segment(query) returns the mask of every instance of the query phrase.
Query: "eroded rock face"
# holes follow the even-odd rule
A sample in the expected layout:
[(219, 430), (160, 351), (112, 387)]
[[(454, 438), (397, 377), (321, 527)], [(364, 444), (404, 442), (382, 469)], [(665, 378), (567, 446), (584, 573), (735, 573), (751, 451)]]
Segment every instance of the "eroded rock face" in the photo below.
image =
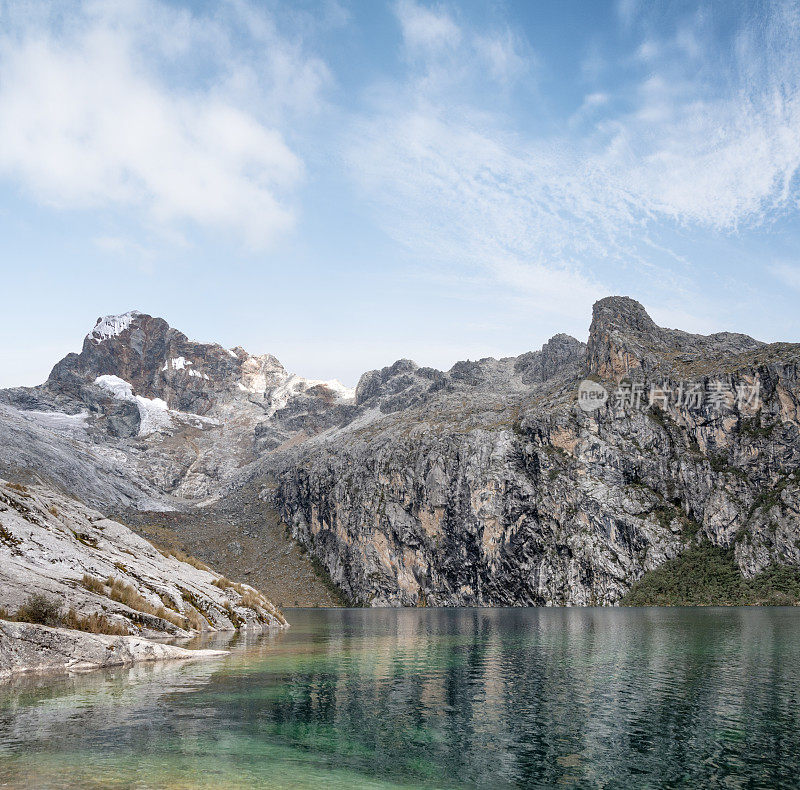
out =
[[(547, 345), (560, 350), (544, 365), (545, 349), (515, 361), (516, 374), (532, 385), (526, 393), (494, 386), (495, 402), (477, 381), (471, 400), (444, 392), (417, 406), (338, 433), (331, 441), (299, 449), (264, 495), (274, 500), (298, 539), (310, 547), (352, 599), (371, 605), (494, 605), (613, 604), (646, 571), (677, 555), (698, 535), (722, 546), (733, 546), (741, 571), (750, 577), (773, 563), (800, 564), (800, 404), (800, 345), (764, 345), (745, 336), (726, 333), (705, 337), (657, 327), (638, 302), (612, 297), (597, 303), (585, 358), (581, 344), (556, 338)], [(584, 375), (605, 383), (612, 395), (602, 408), (587, 413), (576, 405), (577, 384)], [(696, 384), (706, 400), (699, 408), (684, 396)], [(651, 385), (673, 395), (648, 402)], [(759, 393), (755, 402), (735, 399), (738, 390)], [(721, 388), (731, 394), (723, 403), (713, 403)]]
[(587, 350), (588, 371), (616, 384), (627, 373), (639, 371), (643, 374), (671, 371), (678, 364), (704, 358), (720, 367), (736, 356), (754, 351), (764, 344), (746, 335), (724, 332), (707, 336), (692, 334), (677, 330), (658, 327), (640, 303), (627, 297), (608, 297), (595, 303)]
[(526, 384), (533, 385), (543, 383), (572, 369), (576, 370), (584, 362), (586, 355), (586, 345), (566, 334), (558, 334), (552, 338), (537, 352), (530, 352), (519, 357), (515, 363), (515, 370), (522, 372), (522, 381)]
[[(109, 457), (127, 484), (124, 494), (110, 494), (103, 482), (94, 487), (91, 475), (68, 489), (94, 505), (121, 504), (142, 508), (178, 509), (183, 503), (211, 499), (235, 471), (293, 438), (309, 436), (348, 419), (347, 406), (354, 402), (354, 392), (336, 382), (315, 381), (289, 374), (272, 354), (250, 355), (244, 349), (194, 342), (162, 320), (133, 310), (123, 315), (100, 318), (84, 340), (81, 352), (69, 354), (55, 366), (46, 383), (41, 386), (0, 391), (0, 401), (6, 404), (6, 420), (0, 414), (0, 470), (16, 471), (16, 466), (56, 485), (76, 475), (70, 456), (94, 456), (101, 468)], [(42, 451), (29, 457), (25, 464), (15, 465), (12, 457), (27, 453), (17, 440), (24, 431)], [(37, 463), (37, 455), (49, 459), (49, 463)]]

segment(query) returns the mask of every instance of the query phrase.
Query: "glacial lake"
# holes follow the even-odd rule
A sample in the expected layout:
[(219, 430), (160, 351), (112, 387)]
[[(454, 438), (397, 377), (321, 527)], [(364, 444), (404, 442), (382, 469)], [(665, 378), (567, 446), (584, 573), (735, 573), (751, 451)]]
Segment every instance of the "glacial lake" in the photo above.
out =
[(293, 627), (284, 633), (219, 637), (203, 645), (226, 645), (232, 652), (228, 658), (185, 664), (168, 663), (47, 680), (20, 680), (0, 688), (0, 788), (296, 788), (479, 787), (640, 788), (655, 787), (794, 788), (800, 784), (800, 608), (572, 609), (285, 610)]

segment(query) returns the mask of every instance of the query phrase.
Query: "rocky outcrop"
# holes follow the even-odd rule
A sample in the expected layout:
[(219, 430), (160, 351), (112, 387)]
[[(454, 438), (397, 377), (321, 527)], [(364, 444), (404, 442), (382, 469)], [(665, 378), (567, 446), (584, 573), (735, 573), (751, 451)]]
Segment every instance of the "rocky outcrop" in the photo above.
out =
[(0, 609), (12, 615), (20, 610), (33, 592), (43, 595), (57, 603), (63, 615), (69, 610), (76, 621), (100, 616), (106, 624), (124, 632), (149, 636), (191, 636), (199, 630), (230, 630), (242, 627), (282, 627), (286, 621), (277, 609), (249, 585), (235, 585), (204, 566), (161, 551), (123, 525), (67, 497), (42, 487), (27, 487), (0, 481)]
[(746, 335), (724, 332), (706, 336), (658, 327), (639, 303), (627, 297), (608, 297), (595, 303), (587, 350), (588, 372), (615, 383), (628, 373), (647, 375), (655, 373), (668, 374), (674, 372), (680, 364), (705, 359), (718, 368), (737, 355), (754, 351), (763, 344)]
[(129, 665), (148, 661), (209, 659), (227, 656), (227, 651), (189, 649), (132, 636), (108, 636), (26, 623), (11, 622), (0, 620), (0, 683), (18, 675), (35, 673), (48, 674), (83, 671)]
[(549, 340), (540, 351), (524, 354), (517, 358), (514, 366), (516, 371), (522, 374), (522, 382), (529, 385), (541, 384), (557, 376), (563, 376), (568, 370), (577, 373), (583, 364), (586, 356), (586, 345), (566, 334), (558, 334)]
[[(526, 392), (474, 382), (471, 399), (444, 390), (424, 404), (337, 432), (330, 440), (300, 448), (263, 493), (275, 502), (296, 537), (314, 552), (352, 599), (368, 605), (503, 605), (614, 604), (639, 577), (700, 539), (733, 549), (741, 571), (749, 577), (774, 564), (800, 565), (800, 381), (800, 345), (765, 345), (745, 336), (725, 333), (705, 337), (657, 327), (638, 302), (614, 297), (596, 304), (587, 351), (578, 342), (551, 340), (563, 362), (543, 366), (544, 350), (515, 360), (516, 373), (531, 385)], [(583, 411), (576, 398), (581, 378), (604, 384), (610, 397), (595, 410)]]

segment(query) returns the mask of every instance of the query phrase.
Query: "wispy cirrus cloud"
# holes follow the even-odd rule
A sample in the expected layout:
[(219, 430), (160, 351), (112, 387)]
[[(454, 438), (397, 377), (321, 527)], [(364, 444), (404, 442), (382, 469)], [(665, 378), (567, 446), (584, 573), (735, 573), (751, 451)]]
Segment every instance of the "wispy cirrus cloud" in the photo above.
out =
[(534, 61), (533, 54), (519, 35), (507, 26), (481, 31), (473, 30), (459, 22), (454, 9), (439, 5), (425, 5), (413, 0), (398, 0), (394, 7), (396, 17), (402, 31), (404, 52), (414, 73), (418, 89), (423, 92), (451, 90), (479, 76), (484, 79), (487, 75), (498, 87), (508, 85), (529, 73)]
[(399, 0), (396, 6), (396, 14), (401, 26), (405, 46), (411, 55), (424, 57), (439, 56), (443, 51), (455, 49), (461, 41), (461, 30), (449, 13), (422, 5), (411, 0)]
[(625, 183), (651, 210), (684, 223), (697, 223), (721, 230), (734, 230), (742, 225), (766, 222), (774, 213), (797, 208), (796, 176), (800, 167), (800, 53), (796, 45), (800, 31), (800, 9), (793, 3), (776, 3), (765, 7), (763, 14), (743, 21), (727, 48), (714, 41), (710, 17), (701, 15), (658, 43), (647, 56), (647, 76), (637, 84), (630, 110), (606, 117), (599, 127), (607, 136), (598, 157), (604, 166), (625, 177)]
[[(494, 103), (485, 101), (487, 72), (474, 69), (476, 40), (486, 34), (459, 22), (453, 7), (416, 5), (409, 0), (397, 7), (403, 31), (409, 14), (435, 14), (443, 31), (440, 49), (419, 49), (405, 76), (354, 124), (348, 161), (388, 232), (420, 255), (482, 269), (498, 281), (525, 292), (541, 308), (571, 314), (623, 280), (631, 268), (649, 271), (652, 258), (682, 257), (653, 239), (662, 226), (727, 233), (769, 222), (777, 213), (797, 210), (797, 176), (800, 165), (800, 13), (793, 3), (778, 3), (763, 7), (762, 14), (739, 17), (737, 33), (721, 41), (711, 13), (693, 14), (655, 36), (641, 5), (622, 1), (617, 9), (631, 42), (628, 52), (619, 53), (616, 69), (627, 69), (626, 77), (611, 84), (596, 83), (560, 127), (544, 135), (532, 133)], [(670, 278), (665, 298), (693, 288), (691, 268), (682, 259)], [(430, 80), (442, 58), (447, 58), (446, 82)], [(441, 101), (441, 84), (447, 84), (449, 101)]]
[(305, 173), (301, 159), (287, 142), (283, 130), (287, 118), (314, 107), (329, 76), (324, 64), (278, 33), (270, 16), (240, 2), (227, 5), (225, 14), (202, 15), (149, 0), (104, 4), (87, 1), (67, 6), (24, 6), (6, 3), (0, 10), (0, 174), (12, 178), (38, 200), (60, 208), (115, 208), (138, 213), (146, 223), (173, 227), (188, 222), (236, 233), (254, 247), (268, 244), (294, 224), (293, 192)]

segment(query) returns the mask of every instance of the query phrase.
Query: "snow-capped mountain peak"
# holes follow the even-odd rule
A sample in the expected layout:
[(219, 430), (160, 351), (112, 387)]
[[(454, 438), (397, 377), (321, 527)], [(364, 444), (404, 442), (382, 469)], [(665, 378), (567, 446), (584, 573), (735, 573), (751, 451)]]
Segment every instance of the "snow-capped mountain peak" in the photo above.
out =
[(132, 310), (123, 314), (117, 315), (109, 315), (98, 318), (96, 325), (86, 337), (96, 343), (100, 343), (110, 338), (118, 335), (130, 327), (131, 324), (137, 316), (142, 314), (136, 310)]

